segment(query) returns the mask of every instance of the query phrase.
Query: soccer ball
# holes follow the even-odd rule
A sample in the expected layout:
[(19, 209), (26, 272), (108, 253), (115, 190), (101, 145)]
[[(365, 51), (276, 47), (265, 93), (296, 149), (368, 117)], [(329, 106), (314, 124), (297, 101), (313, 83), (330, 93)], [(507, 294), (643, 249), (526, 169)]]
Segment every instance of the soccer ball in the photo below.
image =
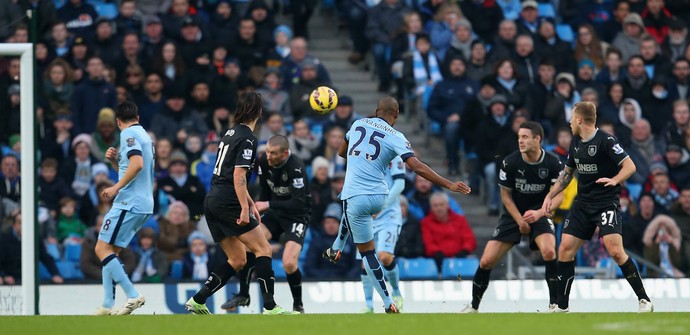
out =
[(309, 101), (311, 106), (314, 111), (320, 114), (326, 114), (330, 112), (335, 109), (338, 103), (338, 99), (337, 95), (334, 90), (329, 87), (325, 86), (321, 86), (316, 89), (310, 94)]

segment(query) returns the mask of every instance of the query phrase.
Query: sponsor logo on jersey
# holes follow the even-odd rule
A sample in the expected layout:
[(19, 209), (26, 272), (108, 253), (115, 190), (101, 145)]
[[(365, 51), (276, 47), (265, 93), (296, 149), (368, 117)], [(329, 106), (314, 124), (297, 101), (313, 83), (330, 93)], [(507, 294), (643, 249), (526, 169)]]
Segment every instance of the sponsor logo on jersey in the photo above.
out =
[(613, 147), (614, 153), (618, 155), (623, 153), (624, 151), (620, 144), (615, 144)]
[(517, 172), (523, 177), (525, 176), (525, 172), (524, 168), (523, 170), (518, 169)]
[(545, 184), (537, 184), (527, 183), (527, 179), (516, 179), (515, 188), (517, 190), (521, 193), (539, 193), (545, 190), (546, 186)]
[(591, 156), (595, 156), (595, 155), (597, 151), (597, 146), (595, 145), (589, 145), (588, 148), (588, 154)]
[(576, 163), (577, 167), (578, 173), (585, 174), (594, 174), (598, 172), (598, 168), (597, 164), (584, 164)]
[(293, 181), (293, 187), (297, 189), (304, 187), (304, 179), (302, 178), (294, 178)]
[(499, 179), (503, 181), (506, 181), (507, 179), (506, 172), (501, 169), (499, 172)]
[(493, 233), (492, 236), (493, 237), (497, 237), (500, 232), (501, 231), (497, 228), (496, 228)]
[(231, 129), (227, 131), (225, 135), (232, 137), (235, 133), (235, 130), (233, 129)]
[(243, 154), (242, 152), (242, 157), (247, 160), (249, 160), (251, 159), (253, 154), (253, 150), (251, 149), (244, 149)]
[(548, 169), (544, 168), (540, 168), (538, 171), (538, 174), (541, 179), (546, 179), (548, 176)]

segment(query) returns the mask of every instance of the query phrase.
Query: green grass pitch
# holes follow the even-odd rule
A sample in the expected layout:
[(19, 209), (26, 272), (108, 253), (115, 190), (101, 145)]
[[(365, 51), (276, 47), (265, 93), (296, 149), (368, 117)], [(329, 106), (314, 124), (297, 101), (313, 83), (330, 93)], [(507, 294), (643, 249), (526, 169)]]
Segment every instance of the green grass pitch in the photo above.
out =
[(40, 334), (49, 335), (72, 334), (87, 334), (91, 335), (112, 334), (124, 335), (131, 334), (287, 334), (343, 335), (362, 334), (427, 334), (431, 335), (450, 334), (496, 334), (581, 334), (586, 335), (609, 334), (690, 334), (690, 313), (654, 313), (650, 314), (618, 313), (523, 314), (408, 314), (392, 315), (376, 314), (372, 315), (334, 314), (283, 316), (243, 315), (219, 315), (207, 316), (185, 315), (138, 315), (117, 317), (73, 316), (0, 317), (0, 328), (3, 334)]

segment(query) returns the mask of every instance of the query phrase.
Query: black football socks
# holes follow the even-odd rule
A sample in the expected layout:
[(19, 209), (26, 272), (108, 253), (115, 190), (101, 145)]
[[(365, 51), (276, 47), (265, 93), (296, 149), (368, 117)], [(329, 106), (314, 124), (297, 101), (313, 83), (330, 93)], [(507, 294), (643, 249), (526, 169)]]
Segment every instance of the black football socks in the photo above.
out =
[(238, 295), (244, 297), (249, 297), (249, 290), (251, 279), (251, 274), (254, 269), (256, 262), (256, 258), (254, 254), (250, 252), (247, 252), (246, 255), (247, 262), (243, 268), (238, 274), (239, 286), (239, 290)]
[(484, 294), (488, 287), (490, 279), (491, 269), (483, 269), (480, 267), (478, 267), (473, 280), (472, 296), (472, 300), (471, 304), (473, 309), (478, 310), (481, 301)]
[(558, 290), (557, 294), (558, 300), (558, 307), (561, 309), (567, 309), (569, 305), (569, 296), (572, 285), (574, 279), (575, 269), (575, 261), (565, 262), (561, 262), (559, 261), (557, 266), (558, 278)]
[(623, 274), (630, 285), (633, 289), (639, 300), (644, 299), (648, 301), (651, 301), (647, 295), (644, 287), (637, 267), (629, 256), (626, 262), (619, 266)]
[(549, 304), (557, 304), (558, 278), (557, 265), (558, 263), (556, 259), (549, 261), (545, 261), (545, 277), (549, 291)]
[(298, 267), (296, 271), (290, 274), (287, 274), (287, 279), (293, 298), (293, 307), (301, 306), (303, 305), (302, 298), (302, 275)]
[(257, 277), (258, 282), (262, 293), (264, 308), (268, 310), (272, 310), (276, 305), (274, 298), (274, 285), (275, 281), (274, 274), (272, 268), (272, 261), (270, 257), (265, 256), (261, 256), (256, 258), (256, 262), (255, 269)]
[(223, 262), (215, 267), (212, 271), (208, 279), (194, 297), (194, 301), (200, 304), (205, 304), (207, 299), (213, 294), (219, 290), (227, 283), (230, 278), (236, 274), (236, 273), (232, 266), (227, 262)]

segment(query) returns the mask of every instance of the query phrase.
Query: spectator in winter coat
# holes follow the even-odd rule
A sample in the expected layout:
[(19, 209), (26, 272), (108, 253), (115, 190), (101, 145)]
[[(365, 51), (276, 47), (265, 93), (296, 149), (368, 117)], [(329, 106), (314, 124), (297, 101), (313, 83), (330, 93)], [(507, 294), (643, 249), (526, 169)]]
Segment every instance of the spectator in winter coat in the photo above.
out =
[[(410, 217), (413, 217), (417, 221), (421, 220), (431, 212), (430, 199), (433, 194), (438, 192), (442, 192), (442, 189), (436, 186), (429, 181), (419, 175), (415, 175), (414, 184), (414, 188), (407, 193), (406, 197), (409, 201), (408, 211)], [(456, 213), (462, 213), (462, 210), (458, 203), (453, 199), (449, 198), (449, 205), (452, 211)]]
[(323, 215), (322, 228), (324, 233), (317, 233), (313, 236), (310, 246), (307, 251), (304, 266), (304, 276), (311, 279), (343, 279), (347, 278), (351, 279), (359, 277), (361, 269), (356, 259), (356, 249), (349, 238), (341, 251), (341, 258), (335, 265), (321, 256), (322, 251), (331, 246), (333, 240), (338, 234), (339, 224), (342, 214), (342, 210), (339, 204), (335, 203), (331, 203), (327, 208)]
[(440, 271), (444, 258), (453, 257), (465, 257), (474, 252), (476, 248), (477, 244), (475, 237), (465, 217), (451, 211), (449, 206), (447, 193), (436, 193), (430, 198), (431, 212), (421, 222), (421, 229), (425, 250), (425, 256), (434, 258)]
[(90, 36), (98, 14), (92, 5), (83, 0), (68, 0), (62, 7), (57, 10), (57, 15), (60, 20), (65, 22), (70, 33), (77, 36)]
[(98, 113), (104, 107), (114, 108), (117, 103), (117, 98), (115, 89), (113, 85), (106, 82), (103, 76), (104, 70), (104, 65), (102, 59), (98, 57), (91, 57), (88, 61), (86, 71), (88, 74), (88, 78), (84, 79), (76, 88), (72, 98), (71, 108), (73, 121), (74, 125), (73, 130), (75, 134), (87, 133), (91, 133), (96, 129)]
[(620, 50), (623, 56), (623, 62), (627, 63), (630, 57), (638, 53), (641, 40), (644, 35), (645, 37), (645, 26), (639, 14), (635, 13), (629, 13), (623, 22), (624, 27), (622, 32), (618, 33), (612, 44), (615, 47)]
[(654, 37), (658, 44), (661, 44), (669, 33), (669, 26), (673, 20), (673, 16), (672, 15), (665, 6), (664, 0), (646, 0), (646, 8), (642, 11), (641, 16), (642, 19), (646, 28), (646, 32), (653, 37)]
[(188, 205), (192, 217), (203, 214), (203, 205), (205, 194), (205, 187), (198, 178), (188, 173), (188, 160), (184, 153), (180, 151), (176, 151), (171, 154), (169, 170), (169, 176), (160, 180), (158, 184), (159, 188), (164, 191), (175, 199)]
[(379, 91), (384, 92), (390, 89), (391, 82), (390, 63), (386, 56), (387, 51), (393, 41), (394, 33), (403, 26), (403, 16), (408, 11), (402, 0), (383, 0), (377, 5), (369, 10), (366, 28), (366, 35), (372, 46), (372, 51), (379, 76)]
[(400, 197), (400, 204), (401, 208), (403, 225), (401, 229), (395, 249), (395, 255), (399, 257), (412, 258), (423, 257), (424, 253), (424, 242), (423, 242), (419, 220), (409, 214), (408, 210), (409, 206), (408, 199), (402, 195)]
[(208, 132), (208, 126), (202, 117), (194, 111), (192, 111), (186, 106), (185, 95), (181, 88), (173, 87), (166, 93), (166, 108), (161, 113), (154, 116), (152, 122), (151, 131), (159, 138), (167, 138), (177, 147), (182, 147), (190, 133), (205, 134)]

